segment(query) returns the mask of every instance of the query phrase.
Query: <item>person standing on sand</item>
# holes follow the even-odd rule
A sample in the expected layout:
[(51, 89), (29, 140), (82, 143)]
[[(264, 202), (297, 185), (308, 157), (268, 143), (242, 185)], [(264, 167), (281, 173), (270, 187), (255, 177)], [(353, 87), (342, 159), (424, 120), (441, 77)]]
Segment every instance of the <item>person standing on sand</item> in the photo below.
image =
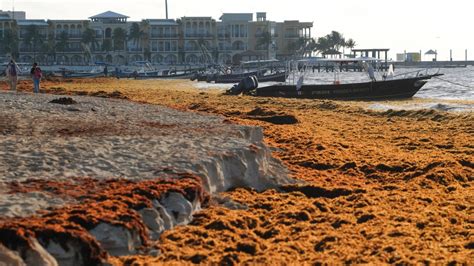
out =
[(34, 85), (34, 93), (39, 93), (40, 91), (40, 83), (42, 76), (42, 72), (37, 63), (35, 62), (32, 67), (30, 73), (32, 77)]
[(11, 92), (12, 91), (16, 91), (16, 88), (18, 80), (18, 74), (21, 72), (18, 66), (14, 61), (15, 60), (11, 60), (7, 66), (7, 67), (5, 71), (10, 87)]

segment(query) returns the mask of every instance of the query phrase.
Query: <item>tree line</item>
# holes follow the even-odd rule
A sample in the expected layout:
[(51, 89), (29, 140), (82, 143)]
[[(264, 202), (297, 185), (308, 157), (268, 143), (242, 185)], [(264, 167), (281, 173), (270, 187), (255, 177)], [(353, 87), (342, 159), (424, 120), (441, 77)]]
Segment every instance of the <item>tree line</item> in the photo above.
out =
[[(347, 39), (340, 33), (336, 31), (332, 31), (332, 32), (322, 37), (309, 39), (305, 38), (300, 38), (297, 40), (288, 44), (288, 50), (292, 52), (295, 57), (304, 57), (314, 55), (345, 54), (345, 48), (349, 48), (352, 49), (356, 46), (356, 42), (351, 38)], [(266, 30), (259, 38), (257, 42), (259, 45), (263, 45), (267, 48), (267, 52), (269, 55), (269, 51), (273, 42), (273, 36)]]

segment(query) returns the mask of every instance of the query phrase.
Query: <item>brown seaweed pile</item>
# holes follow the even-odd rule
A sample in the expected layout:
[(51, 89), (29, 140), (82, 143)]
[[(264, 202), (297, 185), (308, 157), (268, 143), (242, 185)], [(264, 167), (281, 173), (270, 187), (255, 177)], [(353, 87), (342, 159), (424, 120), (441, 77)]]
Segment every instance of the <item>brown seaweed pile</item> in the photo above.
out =
[(90, 178), (78, 178), (68, 181), (29, 180), (21, 183), (15, 182), (9, 184), (9, 193), (15, 194), (20, 193), (39, 192), (48, 193), (57, 197), (72, 199), (78, 203), (58, 209), (45, 210), (35, 217), (0, 220), (0, 243), (10, 249), (18, 251), (23, 258), (32, 247), (31, 238), (35, 238), (46, 247), (51, 241), (59, 244), (66, 251), (73, 245), (82, 258), (83, 265), (95, 265), (107, 261), (108, 255), (101, 245), (89, 232), (101, 224), (105, 224), (125, 229), (138, 235), (141, 243), (139, 252), (146, 253), (151, 245), (148, 229), (139, 212), (146, 208), (154, 208), (152, 201), (161, 201), (170, 193), (174, 192), (182, 194), (186, 199), (192, 202), (196, 200), (206, 206), (210, 196), (204, 191), (200, 178), (192, 175), (182, 174), (173, 178), (146, 180), (148, 181), (130, 181), (121, 179), (97, 180)]
[(61, 83), (52, 82), (45, 87), (62, 86), (62, 94), (95, 93), (99, 91), (110, 93), (116, 90), (133, 101), (164, 105), (185, 110), (225, 115), (229, 122), (260, 126), (264, 129), (265, 140), (274, 150), (274, 155), (283, 161), (295, 178), (306, 181), (305, 185), (284, 187), (279, 191), (271, 190), (260, 193), (240, 188), (220, 195), (234, 201), (236, 208), (225, 208), (215, 204), (200, 212), (190, 226), (178, 227), (163, 234), (159, 246), (161, 253), (158, 257), (136, 256), (122, 258), (123, 263), (136, 265), (157, 263), (290, 264), (348, 263), (391, 264), (474, 264), (474, 116), (470, 114), (455, 114), (431, 110), (409, 111), (368, 111), (362, 103), (225, 96), (213, 91), (205, 92), (189, 89), (193, 84), (185, 81), (117, 81), (111, 79)]

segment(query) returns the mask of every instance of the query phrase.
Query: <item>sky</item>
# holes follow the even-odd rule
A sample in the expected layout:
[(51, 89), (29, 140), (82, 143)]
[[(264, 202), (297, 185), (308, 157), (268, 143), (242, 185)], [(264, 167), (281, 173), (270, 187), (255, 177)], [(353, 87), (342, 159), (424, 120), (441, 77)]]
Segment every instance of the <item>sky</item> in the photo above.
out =
[[(244, 13), (267, 12), (267, 19), (272, 21), (295, 20), (315, 23), (312, 32), (313, 37), (321, 37), (335, 30), (356, 41), (356, 48), (391, 48), (389, 57), (395, 59), (397, 53), (426, 51), (430, 49), (438, 50), (438, 60), (449, 60), (451, 48), (453, 53), (453, 60), (464, 60), (466, 48), (468, 51), (468, 58), (474, 61), (474, 36), (472, 19), (474, 6), (473, 0), (432, 1), (412, 0), (383, 1), (379, 0), (333, 0), (329, 1), (307, 0), (284, 1), (280, 0), (168, 0), (169, 18), (176, 18), (187, 16), (210, 16), (218, 20), (222, 13)], [(84, 19), (109, 10), (129, 16), (131, 20), (139, 21), (144, 18), (165, 18), (165, 0), (4, 0), (0, 0), (2, 10), (11, 10), (14, 3), (16, 11), (26, 11), (27, 19)], [(431, 56), (423, 55), (423, 60), (432, 60)]]

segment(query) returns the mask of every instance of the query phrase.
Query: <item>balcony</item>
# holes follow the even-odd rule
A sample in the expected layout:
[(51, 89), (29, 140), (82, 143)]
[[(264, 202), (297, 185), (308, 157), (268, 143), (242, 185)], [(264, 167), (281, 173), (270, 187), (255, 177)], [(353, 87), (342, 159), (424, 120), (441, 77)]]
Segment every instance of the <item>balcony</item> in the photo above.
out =
[(143, 52), (143, 48), (128, 48), (128, 51), (131, 52)]
[[(20, 33), (19, 38), (22, 39), (23, 39), (29, 35), (26, 33)], [(44, 39), (45, 41), (47, 38), (47, 34), (40, 34), (40, 36), (39, 34), (40, 38)]]
[(214, 36), (213, 34), (207, 33), (186, 33), (185, 36), (187, 38), (213, 38)]
[(221, 46), (219, 47), (219, 51), (230, 51), (234, 50), (231, 48), (233, 47), (229, 45), (227, 46)]
[(224, 33), (220, 33), (219, 35), (218, 33), (218, 38), (230, 38), (231, 35), (229, 33), (225, 33), (224, 35)]
[(153, 34), (152, 32), (151, 37), (152, 38), (179, 38), (179, 35), (177, 34)]
[(82, 34), (69, 34), (68, 37), (72, 39), (78, 39), (82, 38)]

